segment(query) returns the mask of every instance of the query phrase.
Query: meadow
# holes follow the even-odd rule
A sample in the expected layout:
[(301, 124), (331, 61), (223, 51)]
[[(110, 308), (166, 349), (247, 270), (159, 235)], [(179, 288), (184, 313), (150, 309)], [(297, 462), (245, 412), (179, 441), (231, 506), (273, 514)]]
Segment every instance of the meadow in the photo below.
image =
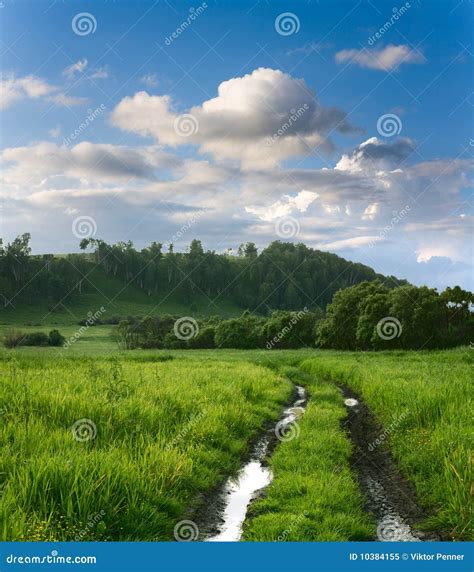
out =
[(472, 377), (473, 352), (468, 347), (450, 351), (430, 352), (393, 352), (349, 354), (341, 352), (324, 352), (319, 359), (311, 359), (302, 364), (303, 369), (316, 375), (320, 379), (342, 382), (360, 394), (386, 429), (384, 437), (403, 472), (415, 486), (421, 504), (429, 509), (431, 515), (424, 524), (427, 529), (439, 531), (446, 538), (454, 540), (473, 538), (473, 507), (472, 500), (474, 476), (472, 455), (474, 440), (472, 417), (474, 395)]
[[(108, 336), (109, 328), (93, 327), (69, 349), (50, 348), (1, 349), (0, 439), (3, 452), (0, 468), (1, 490), (0, 529), (3, 540), (173, 540), (174, 525), (184, 519), (193, 519), (209, 492), (237, 471), (253, 440), (271, 421), (276, 422), (296, 383), (306, 386), (309, 396), (307, 411), (298, 422), (298, 438), (278, 443), (269, 462), (275, 478), (262, 497), (252, 504), (244, 529), (243, 540), (366, 540), (375, 537), (375, 521), (364, 509), (364, 499), (350, 464), (351, 443), (342, 425), (347, 414), (336, 382), (352, 387), (364, 400), (387, 430), (383, 440), (418, 493), (419, 500), (429, 516), (420, 526), (437, 531), (444, 539), (473, 539), (470, 498), (472, 431), (471, 376), (472, 354), (467, 348), (438, 352), (401, 352), (358, 353), (310, 350), (226, 350), (118, 351)], [(101, 351), (89, 336), (104, 338)], [(78, 420), (91, 420), (81, 426), (74, 428)]]
[[(2, 540), (71, 540), (75, 538), (103, 540), (166, 540), (172, 538), (174, 526), (205, 491), (211, 489), (227, 474), (235, 471), (247, 443), (267, 419), (276, 418), (291, 390), (291, 384), (268, 369), (244, 362), (222, 365), (218, 362), (139, 360), (49, 360), (38, 365), (33, 359), (8, 359), (2, 363), (1, 481), (2, 497), (0, 516)], [(98, 525), (90, 529), (89, 520), (103, 514)]]

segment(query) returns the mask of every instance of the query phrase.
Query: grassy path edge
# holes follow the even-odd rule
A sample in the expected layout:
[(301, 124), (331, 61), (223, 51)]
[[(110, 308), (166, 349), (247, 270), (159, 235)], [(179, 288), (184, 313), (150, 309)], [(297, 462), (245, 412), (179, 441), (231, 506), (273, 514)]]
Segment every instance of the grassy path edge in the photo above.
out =
[[(420, 504), (430, 516), (418, 525), (420, 529), (437, 533), (447, 540), (474, 540), (474, 526), (472, 496), (473, 469), (472, 436), (466, 429), (471, 423), (472, 383), (468, 376), (464, 361), (472, 362), (472, 356), (461, 356), (455, 352), (432, 353), (428, 362), (420, 353), (387, 352), (376, 357), (372, 354), (343, 354), (343, 360), (340, 352), (306, 360), (300, 366), (320, 379), (332, 383), (341, 383), (360, 394), (386, 431), (380, 434), (382, 445), (388, 446), (402, 473), (415, 488)], [(465, 408), (459, 409), (460, 403), (466, 404)]]
[(310, 398), (305, 415), (298, 420), (299, 436), (293, 440), (280, 443), (269, 461), (275, 476), (273, 481), (263, 495), (252, 504), (245, 526), (243, 539), (249, 541), (346, 541), (369, 540), (374, 537), (375, 526), (363, 508), (363, 500), (349, 463), (352, 446), (340, 424), (346, 415), (340, 393), (333, 383), (318, 378), (298, 368), (284, 368), (283, 372), (295, 383), (305, 386)]

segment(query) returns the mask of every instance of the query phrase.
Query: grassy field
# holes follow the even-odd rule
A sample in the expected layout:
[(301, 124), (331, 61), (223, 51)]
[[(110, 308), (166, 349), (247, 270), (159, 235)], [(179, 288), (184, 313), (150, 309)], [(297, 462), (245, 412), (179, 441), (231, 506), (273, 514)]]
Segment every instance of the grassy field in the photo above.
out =
[(209, 490), (239, 466), (240, 457), (247, 444), (266, 420), (277, 417), (291, 390), (291, 383), (268, 369), (248, 363), (236, 361), (223, 367), (219, 362), (111, 360), (47, 360), (39, 365), (36, 360), (22, 357), (18, 360), (3, 361), (0, 406), (2, 410), (1, 431), (2, 457), (0, 467), (2, 497), (0, 527), (2, 540), (70, 540), (74, 538), (104, 540), (166, 540), (172, 538), (174, 524), (182, 518), (202, 492)]
[[(472, 539), (470, 501), (472, 428), (471, 377), (472, 354), (466, 349), (438, 352), (387, 352), (363, 354), (310, 350), (266, 351), (211, 350), (118, 352), (107, 327), (95, 327), (68, 350), (53, 348), (24, 348), (0, 351), (1, 392), (0, 443), (4, 452), (0, 463), (1, 503), (0, 524), (3, 539), (140, 539), (171, 539), (175, 522), (191, 516), (203, 494), (236, 470), (249, 443), (269, 419), (277, 419), (292, 390), (289, 379), (306, 386), (311, 398), (305, 414), (299, 421), (299, 438), (278, 444), (270, 462), (275, 476), (264, 497), (254, 504), (243, 537), (248, 540), (353, 540), (373, 538), (375, 525), (362, 508), (362, 498), (349, 464), (351, 445), (340, 424), (345, 415), (341, 394), (332, 381), (342, 381), (359, 394), (389, 431), (385, 439), (431, 516), (423, 525), (454, 539)], [(80, 419), (90, 419), (98, 430), (95, 439), (80, 442), (73, 437), (72, 425)], [(100, 348), (92, 336), (103, 339)]]
[(472, 427), (473, 397), (472, 368), (474, 357), (472, 350), (462, 348), (457, 350), (434, 352), (385, 352), (377, 354), (351, 354), (340, 352), (322, 352), (318, 358), (306, 361), (301, 365), (305, 370), (316, 375), (321, 382), (328, 379), (343, 382), (361, 395), (387, 430), (386, 440), (405, 474), (415, 486), (422, 505), (433, 514), (424, 525), (428, 529), (442, 532), (445, 537), (455, 539), (473, 539), (473, 519), (472, 488), (474, 480), (472, 452), (474, 443)]

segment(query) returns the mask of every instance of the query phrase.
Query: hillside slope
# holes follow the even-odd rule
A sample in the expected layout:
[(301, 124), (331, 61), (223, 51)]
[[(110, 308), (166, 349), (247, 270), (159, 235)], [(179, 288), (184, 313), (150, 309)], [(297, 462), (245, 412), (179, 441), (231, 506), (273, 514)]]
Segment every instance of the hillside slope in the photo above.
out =
[(77, 324), (81, 320), (86, 319), (89, 313), (94, 314), (103, 307), (106, 311), (102, 313), (101, 319), (107, 321), (115, 317), (140, 316), (150, 314), (166, 314), (185, 315), (190, 313), (203, 316), (215, 314), (227, 317), (238, 316), (243, 311), (238, 305), (225, 297), (213, 303), (202, 294), (196, 294), (193, 298), (192, 306), (181, 299), (179, 293), (170, 289), (166, 292), (148, 295), (133, 283), (127, 284), (122, 280), (106, 274), (101, 268), (90, 262), (87, 266), (86, 283), (80, 296), (71, 297), (66, 290), (58, 300), (52, 300), (45, 296), (27, 300), (20, 296), (13, 301), (13, 305), (6, 307), (0, 307), (0, 324), (9, 325), (31, 325), (35, 326)]
[(171, 244), (165, 254), (160, 243), (153, 243), (147, 248), (136, 250), (131, 242), (110, 245), (101, 240), (82, 240), (81, 249), (93, 248), (93, 252), (58, 256), (48, 255), (30, 256), (29, 234), (24, 234), (5, 246), (0, 243), (0, 324), (60, 324), (75, 323), (100, 310), (107, 321), (114, 317), (172, 314), (204, 316), (212, 315), (235, 316), (247, 309), (258, 314), (267, 314), (276, 309), (292, 310), (325, 308), (337, 291), (364, 281), (380, 280), (391, 289), (404, 283), (396, 278), (382, 276), (369, 267), (346, 260), (334, 254), (318, 251), (301, 244), (274, 242), (259, 253), (253, 243), (242, 244), (237, 257), (204, 250), (200, 241), (193, 240), (185, 253), (174, 251)]

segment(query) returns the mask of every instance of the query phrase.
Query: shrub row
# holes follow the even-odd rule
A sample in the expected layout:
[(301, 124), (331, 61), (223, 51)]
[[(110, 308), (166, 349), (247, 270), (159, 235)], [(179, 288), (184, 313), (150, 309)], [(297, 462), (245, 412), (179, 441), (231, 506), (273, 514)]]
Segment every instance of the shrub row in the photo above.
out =
[(4, 336), (4, 346), (8, 348), (14, 348), (20, 346), (56, 346), (54, 347), (62, 346), (65, 340), (64, 336), (56, 329), (51, 330), (48, 335), (44, 332), (40, 331), (25, 333), (11, 328)]

